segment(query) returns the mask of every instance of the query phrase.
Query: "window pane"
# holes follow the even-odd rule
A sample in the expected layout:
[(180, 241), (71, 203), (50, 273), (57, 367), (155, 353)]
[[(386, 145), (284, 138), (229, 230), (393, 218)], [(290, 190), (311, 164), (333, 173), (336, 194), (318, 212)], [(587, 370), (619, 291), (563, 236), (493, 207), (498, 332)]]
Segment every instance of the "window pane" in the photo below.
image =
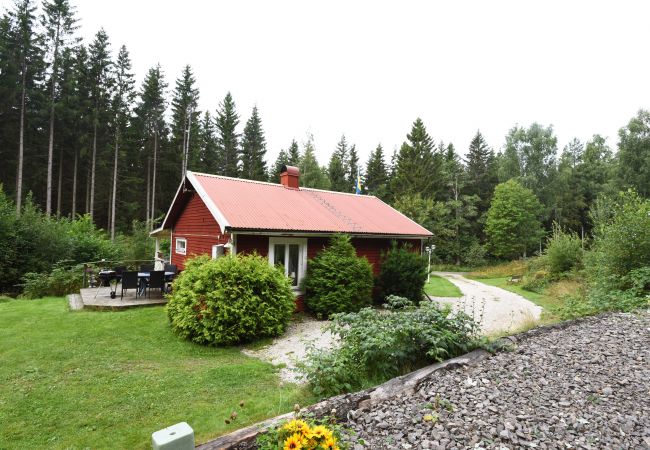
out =
[(289, 247), (288, 270), (288, 275), (292, 280), (292, 285), (297, 287), (299, 276), (299, 245), (295, 244), (291, 244)]
[(274, 265), (276, 266), (285, 265), (285, 245), (283, 244), (275, 244), (274, 249)]

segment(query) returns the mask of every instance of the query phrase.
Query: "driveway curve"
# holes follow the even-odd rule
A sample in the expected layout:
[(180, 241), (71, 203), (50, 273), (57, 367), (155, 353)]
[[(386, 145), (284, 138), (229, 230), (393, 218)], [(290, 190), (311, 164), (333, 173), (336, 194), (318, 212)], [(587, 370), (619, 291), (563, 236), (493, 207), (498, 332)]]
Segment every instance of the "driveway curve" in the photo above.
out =
[(459, 273), (449, 272), (433, 272), (437, 275), (446, 279), (455, 285), (461, 290), (463, 297), (459, 298), (437, 297), (429, 296), (432, 300), (442, 303), (451, 305), (456, 311), (460, 310), (475, 318), (481, 325), (482, 332), (489, 335), (504, 332), (511, 332), (531, 325), (540, 319), (542, 308), (518, 294), (474, 280), (468, 279)]

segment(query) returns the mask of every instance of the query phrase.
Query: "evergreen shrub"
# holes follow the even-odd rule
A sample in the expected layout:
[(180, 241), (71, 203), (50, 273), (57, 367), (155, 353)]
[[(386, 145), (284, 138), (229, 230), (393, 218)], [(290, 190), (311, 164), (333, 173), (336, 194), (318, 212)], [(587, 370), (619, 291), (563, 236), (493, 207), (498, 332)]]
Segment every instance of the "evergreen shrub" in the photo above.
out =
[(406, 298), (417, 305), (422, 298), (427, 276), (427, 262), (425, 258), (418, 254), (412, 251), (408, 245), (398, 246), (394, 240), (391, 247), (383, 257), (379, 276), (377, 282), (379, 300), (382, 302), (388, 295), (394, 295)]
[(308, 308), (320, 317), (327, 317), (336, 313), (359, 311), (363, 307), (372, 303), (373, 280), (372, 267), (365, 257), (358, 257), (348, 235), (336, 235), (331, 238), (329, 245), (309, 261), (306, 278), (304, 283), (305, 291), (305, 301)]
[(236, 256), (224, 256), (213, 261), (207, 256), (200, 256), (189, 260), (184, 270), (175, 281), (166, 309), (172, 330), (181, 337), (203, 345), (232, 345), (255, 340), (264, 337), (278, 336), (285, 331), (295, 307), (295, 300), (290, 281), (283, 272), (269, 264), (267, 259), (257, 255)]

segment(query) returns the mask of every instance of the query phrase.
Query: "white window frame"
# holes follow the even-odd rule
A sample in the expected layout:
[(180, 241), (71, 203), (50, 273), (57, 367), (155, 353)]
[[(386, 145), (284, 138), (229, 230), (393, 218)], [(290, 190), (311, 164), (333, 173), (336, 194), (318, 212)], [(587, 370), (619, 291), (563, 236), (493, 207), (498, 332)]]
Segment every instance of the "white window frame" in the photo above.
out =
[[(225, 249), (223, 244), (217, 244), (212, 246), (211, 258), (214, 260), (221, 256), (225, 255)], [(221, 247), (221, 254), (219, 254), (218, 248)]]
[[(185, 238), (176, 238), (175, 243), (175, 253), (182, 255), (186, 255), (187, 247), (187, 239)], [(183, 244), (182, 248), (178, 247), (181, 242)]]
[[(275, 254), (275, 245), (285, 245), (285, 261), (288, 254), (288, 244), (295, 244), (299, 245), (299, 260), (298, 262), (299, 274), (297, 286), (291, 286), (295, 292), (300, 293), (300, 285), (305, 276), (307, 268), (307, 238), (296, 238), (274, 237), (269, 237), (269, 244), (268, 257), (269, 265), (274, 266)], [(285, 276), (288, 276), (288, 268), (285, 264)]]

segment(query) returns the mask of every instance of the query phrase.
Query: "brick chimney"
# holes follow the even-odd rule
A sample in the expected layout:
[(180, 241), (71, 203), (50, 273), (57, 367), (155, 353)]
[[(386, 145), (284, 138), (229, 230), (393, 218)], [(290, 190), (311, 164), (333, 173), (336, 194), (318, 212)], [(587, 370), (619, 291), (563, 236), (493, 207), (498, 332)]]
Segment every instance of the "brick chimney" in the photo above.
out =
[(295, 189), (299, 189), (299, 171), (298, 167), (284, 165), (281, 170), (280, 179), (282, 185), (286, 188)]

